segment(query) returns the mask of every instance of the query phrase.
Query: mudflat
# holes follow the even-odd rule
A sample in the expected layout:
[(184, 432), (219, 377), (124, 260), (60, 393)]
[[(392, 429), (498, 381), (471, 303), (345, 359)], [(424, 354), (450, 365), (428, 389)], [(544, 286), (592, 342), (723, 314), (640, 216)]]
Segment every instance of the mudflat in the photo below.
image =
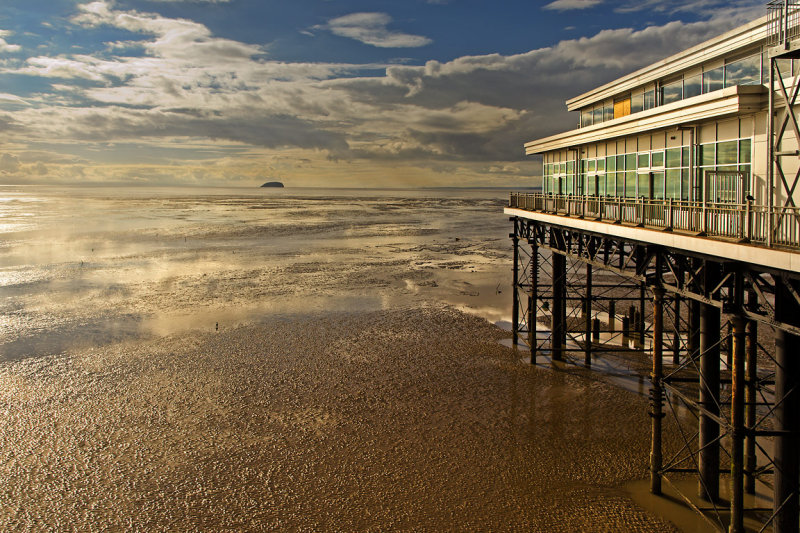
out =
[(0, 502), (0, 530), (112, 531), (121, 530), (224, 531), (306, 530), (490, 530), (579, 531), (673, 531), (673, 526), (637, 507), (621, 487), (630, 480), (646, 477), (649, 440), (646, 398), (599, 381), (521, 363), (513, 351), (497, 342), (509, 334), (480, 318), (444, 306), (424, 305), (392, 310), (308, 314), (276, 317), (258, 323), (206, 332), (191, 331), (138, 342), (126, 342), (22, 360), (0, 367)]

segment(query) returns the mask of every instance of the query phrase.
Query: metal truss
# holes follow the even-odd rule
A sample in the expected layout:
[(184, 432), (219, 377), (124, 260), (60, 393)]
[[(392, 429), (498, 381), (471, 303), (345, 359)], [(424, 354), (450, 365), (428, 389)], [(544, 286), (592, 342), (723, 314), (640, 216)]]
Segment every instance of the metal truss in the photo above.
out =
[[(684, 500), (718, 530), (744, 531), (745, 520), (776, 532), (797, 531), (800, 517), (800, 453), (800, 277), (797, 273), (770, 269), (695, 252), (683, 251), (571, 228), (567, 218), (562, 226), (514, 216), (514, 341), (528, 344), (533, 364), (538, 356), (549, 355), (553, 361), (583, 357), (587, 367), (596, 353), (638, 352), (643, 362), (650, 361), (650, 416), (652, 427), (651, 492), (661, 494), (663, 480), (677, 489), (674, 475), (695, 475), (699, 499), (683, 494)], [(665, 456), (661, 438), (663, 418), (668, 415), (676, 422), (684, 444)], [(773, 490), (772, 508), (745, 507), (745, 493), (754, 493), (758, 483)], [(729, 484), (729, 495), (723, 499), (719, 483), (723, 476)], [(774, 336), (775, 346), (758, 339)]]

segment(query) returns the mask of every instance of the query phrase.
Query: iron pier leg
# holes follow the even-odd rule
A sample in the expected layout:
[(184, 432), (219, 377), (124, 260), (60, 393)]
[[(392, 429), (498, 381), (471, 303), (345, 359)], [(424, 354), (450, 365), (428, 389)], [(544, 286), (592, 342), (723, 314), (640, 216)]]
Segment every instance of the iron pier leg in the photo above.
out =
[(528, 242), (531, 246), (531, 269), (530, 276), (531, 282), (530, 305), (528, 318), (529, 340), (529, 345), (531, 356), (531, 364), (536, 364), (537, 350), (537, 313), (538, 275), (539, 265), (538, 258), (539, 254), (538, 245), (535, 241)]
[[(800, 337), (779, 329), (777, 333), (776, 342), (775, 406), (774, 411), (775, 429), (782, 433), (774, 438), (774, 494), (773, 505), (776, 516), (773, 525), (775, 533), (797, 532), (800, 515), (800, 500), (798, 496), (798, 484), (800, 480), (800, 439), (797, 434), (800, 429), (800, 371)], [(776, 280), (775, 295), (775, 314), (776, 320), (798, 326), (798, 306), (789, 290), (784, 286), (791, 281)]]
[[(688, 302), (688, 337), (687, 342), (688, 353), (690, 357), (697, 359), (700, 347), (700, 302), (690, 298)], [(701, 266), (701, 261), (693, 258), (692, 263), (691, 271), (686, 273), (687, 281), (690, 281), (689, 288), (698, 291), (702, 289), (698, 285), (697, 281), (692, 279), (692, 275), (696, 275)]]
[(512, 313), (512, 342), (514, 346), (518, 346), (519, 334), (519, 297), (518, 293), (519, 273), (519, 239), (517, 229), (517, 222), (515, 219), (514, 233), (510, 235), (512, 237), (513, 249), (513, 268)]
[(657, 287), (653, 287), (653, 355), (651, 381), (651, 427), (650, 482), (650, 490), (652, 494), (658, 495), (662, 494), (661, 481), (661, 471), (663, 462), (662, 455), (662, 441), (663, 397), (662, 383), (663, 331), (663, 303), (664, 289)]
[(672, 343), (673, 357), (673, 364), (677, 366), (680, 364), (680, 339), (681, 341), (680, 325), (681, 297), (676, 294), (674, 301), (674, 312), (673, 327), (674, 327)]
[(641, 282), (640, 285), (639, 304), (638, 317), (638, 333), (637, 337), (639, 342), (639, 346), (644, 350), (645, 342), (645, 326), (644, 322), (645, 312), (645, 305), (646, 287), (645, 282)]
[(756, 443), (756, 437), (752, 432), (755, 428), (756, 421), (757, 383), (757, 322), (749, 319), (746, 326), (746, 337), (747, 341), (746, 354), (745, 411), (745, 425), (748, 431), (745, 441), (745, 490), (750, 494), (755, 494), (755, 472), (757, 468)]
[[(719, 398), (720, 392), (720, 309), (712, 305), (703, 303), (701, 307), (700, 320), (700, 383), (699, 404), (708, 413), (718, 416), (720, 412)], [(699, 471), (700, 475), (699, 494), (701, 498), (714, 502), (718, 500), (719, 492), (719, 425), (714, 419), (701, 412), (699, 418)], [(717, 277), (713, 271), (716, 265), (710, 262), (706, 266), (705, 286), (706, 291), (715, 286)]]
[(744, 533), (743, 519), (744, 496), (743, 475), (744, 445), (744, 391), (745, 368), (745, 319), (739, 315), (732, 318), (733, 325), (732, 340), (732, 388), (731, 411), (732, 436), (731, 457), (731, 491), (730, 508), (731, 518), (729, 533)]
[(566, 342), (566, 257), (562, 254), (553, 252), (552, 261), (553, 298), (552, 315), (552, 359), (558, 361), (563, 360), (563, 353)]
[(616, 311), (615, 306), (616, 302), (613, 299), (609, 301), (608, 314), (608, 329), (609, 333), (613, 335), (616, 329)]
[(591, 307), (592, 295), (592, 264), (586, 264), (586, 279), (585, 283), (586, 289), (584, 304), (585, 334), (584, 351), (585, 363), (587, 366), (591, 366), (592, 330)]

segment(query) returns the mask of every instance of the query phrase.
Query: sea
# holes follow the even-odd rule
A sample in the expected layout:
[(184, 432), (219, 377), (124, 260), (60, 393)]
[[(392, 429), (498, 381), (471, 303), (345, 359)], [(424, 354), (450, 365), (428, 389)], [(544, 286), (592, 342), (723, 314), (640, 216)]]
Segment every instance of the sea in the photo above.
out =
[(511, 258), (510, 225), (503, 213), (509, 191), (500, 189), (390, 189), (87, 187), (5, 186), (0, 187), (0, 361), (57, 354), (70, 350), (198, 330), (219, 330), (278, 316), (292, 317), (315, 312), (366, 311), (424, 305), (445, 305), (476, 314), (493, 323), (508, 325), (511, 307)]

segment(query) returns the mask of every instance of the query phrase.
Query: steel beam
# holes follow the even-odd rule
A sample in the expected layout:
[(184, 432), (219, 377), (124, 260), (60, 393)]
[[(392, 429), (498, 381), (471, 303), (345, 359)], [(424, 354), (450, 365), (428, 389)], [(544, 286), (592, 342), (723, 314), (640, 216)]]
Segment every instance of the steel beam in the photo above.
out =
[[(719, 348), (720, 334), (720, 310), (714, 306), (702, 304), (700, 312), (700, 380), (699, 403), (704, 411), (719, 416), (720, 412), (720, 352)], [(715, 503), (719, 497), (719, 442), (720, 426), (713, 418), (701, 411), (699, 418), (699, 471), (700, 475), (699, 490), (700, 497)], [(709, 262), (705, 268), (704, 284), (707, 291), (714, 287), (718, 278), (716, 266)]]
[[(775, 406), (774, 410), (775, 430), (784, 433), (774, 436), (774, 489), (773, 504), (775, 516), (773, 526), (774, 533), (797, 532), (800, 515), (800, 499), (798, 499), (798, 483), (800, 479), (800, 440), (798, 436), (800, 429), (800, 337), (783, 331), (778, 331), (776, 339), (775, 368)], [(787, 282), (778, 277), (775, 298), (775, 312), (779, 320), (799, 322), (800, 309), (785, 286)]]

